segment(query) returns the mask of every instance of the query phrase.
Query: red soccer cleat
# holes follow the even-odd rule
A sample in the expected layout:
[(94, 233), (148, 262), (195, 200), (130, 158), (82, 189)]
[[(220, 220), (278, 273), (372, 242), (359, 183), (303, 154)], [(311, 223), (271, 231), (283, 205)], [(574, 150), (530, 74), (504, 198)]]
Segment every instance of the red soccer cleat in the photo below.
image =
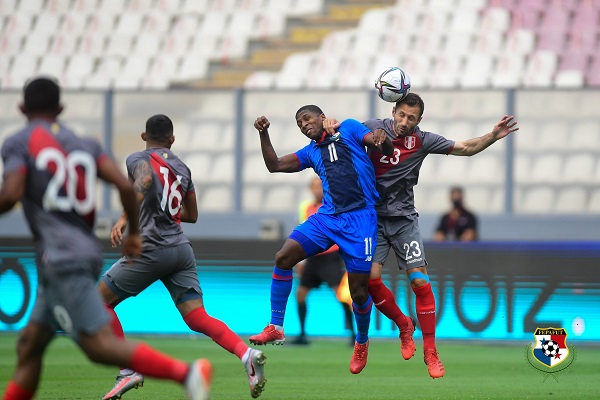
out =
[(434, 379), (443, 377), (445, 373), (445, 369), (443, 364), (439, 358), (438, 352), (434, 349), (426, 349), (424, 353), (424, 361), (428, 368), (429, 375)]
[(256, 335), (250, 336), (249, 340), (251, 344), (260, 345), (264, 345), (270, 343), (276, 345), (283, 345), (285, 341), (284, 331), (278, 331), (274, 325), (270, 324), (264, 328), (262, 332)]
[(399, 337), (401, 341), (401, 353), (404, 359), (408, 360), (413, 357), (416, 350), (416, 346), (413, 339), (413, 336), (415, 329), (416, 324), (414, 318), (407, 317), (410, 321), (408, 325), (408, 329), (404, 330), (401, 330)]
[(364, 368), (366, 366), (368, 354), (369, 340), (363, 344), (358, 344), (360, 343), (355, 342), (354, 349), (350, 364), (350, 372), (353, 374), (357, 374), (361, 372)]

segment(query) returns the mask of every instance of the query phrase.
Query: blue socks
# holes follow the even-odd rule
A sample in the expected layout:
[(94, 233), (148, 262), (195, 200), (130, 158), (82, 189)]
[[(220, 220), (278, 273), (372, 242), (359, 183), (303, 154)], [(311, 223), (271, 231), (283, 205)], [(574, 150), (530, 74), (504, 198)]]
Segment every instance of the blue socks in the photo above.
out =
[(359, 305), (354, 302), (352, 303), (356, 324), (357, 330), (356, 341), (360, 344), (365, 344), (368, 340), (368, 334), (370, 322), (370, 316), (373, 303), (371, 296), (369, 295), (368, 299), (363, 305)]
[(292, 289), (293, 279), (293, 270), (285, 270), (274, 267), (271, 286), (271, 324), (276, 325), (283, 326), (284, 317), (288, 299)]

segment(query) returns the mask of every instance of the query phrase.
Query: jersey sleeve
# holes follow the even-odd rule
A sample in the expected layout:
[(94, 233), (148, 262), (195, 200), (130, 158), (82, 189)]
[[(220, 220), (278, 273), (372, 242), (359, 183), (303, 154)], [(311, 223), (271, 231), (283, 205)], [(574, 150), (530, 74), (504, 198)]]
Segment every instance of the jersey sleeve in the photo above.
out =
[(372, 132), (379, 128), (384, 129), (385, 127), (383, 121), (380, 119), (370, 119), (362, 123)]
[(352, 119), (345, 119), (340, 125), (340, 131), (344, 132), (355, 140), (362, 145), (364, 137), (371, 132), (371, 129), (360, 122), (356, 120)]
[(2, 145), (1, 154), (3, 162), (3, 175), (21, 170), (25, 171), (28, 167), (28, 154), (27, 147), (21, 137), (16, 135), (7, 139)]
[(309, 149), (312, 145), (312, 143), (295, 152), (294, 154), (297, 158), (299, 165), (299, 169), (297, 170), (301, 171), (307, 168), (312, 168), (314, 164), (313, 164), (312, 160), (309, 155)]
[(444, 154), (448, 155), (454, 147), (455, 141), (447, 139), (440, 135), (434, 133), (428, 132), (423, 132), (423, 146), (424, 150), (428, 153), (437, 154)]
[(187, 171), (187, 177), (188, 183), (186, 189), (185, 187), (185, 192), (186, 194), (195, 192), (195, 187), (192, 178), (191, 171), (186, 165)]
[(127, 171), (129, 178), (134, 179), (134, 172), (136, 167), (138, 163), (142, 158), (142, 153), (138, 152), (137, 152), (128, 156), (126, 160), (126, 165)]

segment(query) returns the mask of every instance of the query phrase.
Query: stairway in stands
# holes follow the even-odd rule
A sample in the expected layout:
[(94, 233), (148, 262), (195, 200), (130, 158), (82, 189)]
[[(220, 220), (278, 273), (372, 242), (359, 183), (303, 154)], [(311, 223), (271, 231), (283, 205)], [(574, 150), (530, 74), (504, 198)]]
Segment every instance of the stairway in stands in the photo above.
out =
[(192, 82), (189, 86), (199, 88), (234, 88), (241, 87), (249, 74), (256, 70), (278, 72), (286, 58), (290, 53), (317, 50), (324, 37), (332, 31), (348, 29), (356, 27), (362, 15), (369, 9), (395, 5), (395, 0), (379, 0), (375, 1), (363, 0), (325, 0), (322, 15), (316, 15), (298, 18), (291, 18), (287, 20), (286, 36), (251, 42), (249, 48), (249, 56), (245, 59), (211, 63), (208, 79)]

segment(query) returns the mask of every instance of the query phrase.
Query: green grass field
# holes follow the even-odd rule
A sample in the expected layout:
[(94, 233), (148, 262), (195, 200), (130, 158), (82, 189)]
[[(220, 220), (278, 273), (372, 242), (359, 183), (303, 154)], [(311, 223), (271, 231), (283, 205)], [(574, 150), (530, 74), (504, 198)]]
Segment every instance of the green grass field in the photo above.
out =
[[(444, 342), (437, 345), (446, 368), (446, 376), (432, 381), (421, 358), (421, 343), (417, 342), (417, 356), (406, 362), (400, 357), (398, 342), (379, 339), (372, 339), (367, 367), (360, 375), (350, 375), (348, 368), (351, 351), (346, 340), (314, 340), (306, 347), (288, 345), (263, 347), (268, 359), (266, 369), (268, 382), (261, 399), (499, 399), (600, 399), (600, 348), (576, 346), (577, 354), (575, 362), (566, 370), (547, 379), (528, 365), (524, 356), (525, 345), (471, 344)], [(115, 369), (91, 364), (70, 340), (60, 336), (52, 344), (47, 352), (42, 382), (36, 400), (82, 399), (99, 399), (114, 384)], [(185, 360), (201, 357), (209, 358), (215, 367), (211, 400), (250, 398), (244, 369), (236, 357), (228, 353), (206, 338), (178, 337), (145, 337), (141, 339), (161, 350)], [(123, 398), (128, 400), (185, 399), (182, 389), (173, 383), (148, 379), (143, 388), (128, 392)], [(14, 368), (16, 335), (3, 333), (0, 337), (0, 390), (3, 390)]]

